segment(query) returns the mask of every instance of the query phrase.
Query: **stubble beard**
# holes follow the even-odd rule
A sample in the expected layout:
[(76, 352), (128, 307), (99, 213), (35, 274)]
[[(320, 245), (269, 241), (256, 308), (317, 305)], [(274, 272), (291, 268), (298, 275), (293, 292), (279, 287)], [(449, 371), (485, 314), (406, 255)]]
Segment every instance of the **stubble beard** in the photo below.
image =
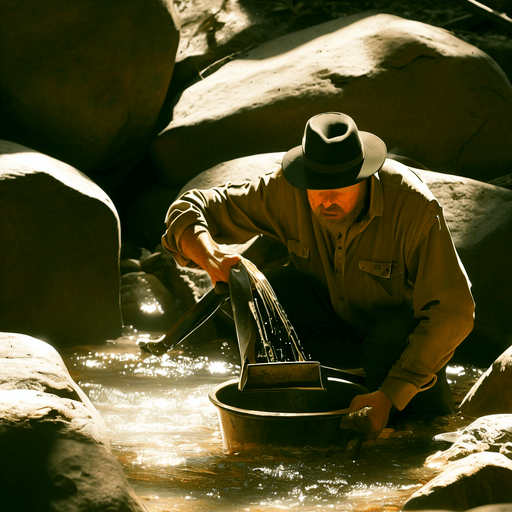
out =
[(340, 232), (344, 233), (357, 219), (365, 207), (365, 198), (361, 197), (358, 201), (352, 211), (347, 214), (344, 213), (342, 209), (338, 206), (336, 210), (338, 212), (343, 212), (342, 216), (338, 218), (332, 219), (322, 214), (324, 209), (322, 205), (318, 206), (316, 210), (313, 213), (322, 229), (328, 232), (330, 236), (336, 238)]

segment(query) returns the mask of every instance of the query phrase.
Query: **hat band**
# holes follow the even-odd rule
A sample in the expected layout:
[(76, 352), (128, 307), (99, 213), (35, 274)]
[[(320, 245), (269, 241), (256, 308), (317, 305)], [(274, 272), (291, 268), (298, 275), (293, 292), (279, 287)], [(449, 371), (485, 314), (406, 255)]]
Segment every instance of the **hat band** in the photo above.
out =
[(333, 174), (337, 173), (344, 172), (354, 167), (362, 161), (364, 160), (364, 152), (362, 151), (360, 155), (352, 160), (341, 164), (335, 164), (331, 165), (321, 164), (315, 162), (311, 160), (306, 156), (304, 151), (302, 156), (304, 165), (315, 171), (326, 174)]

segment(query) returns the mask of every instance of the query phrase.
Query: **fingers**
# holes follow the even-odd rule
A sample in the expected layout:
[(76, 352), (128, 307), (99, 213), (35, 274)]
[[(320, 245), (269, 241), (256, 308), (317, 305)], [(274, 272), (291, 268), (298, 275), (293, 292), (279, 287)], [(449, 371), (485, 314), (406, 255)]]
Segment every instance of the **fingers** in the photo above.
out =
[(340, 427), (342, 429), (346, 429), (355, 430), (368, 435), (373, 432), (373, 426), (369, 416), (370, 408), (366, 407), (355, 411), (345, 415), (341, 418)]
[(222, 282), (227, 283), (229, 280), (230, 271), (231, 267), (239, 262), (242, 258), (237, 254), (228, 254), (217, 251), (212, 256), (208, 262), (205, 269), (208, 273), (214, 285), (218, 282)]
[(356, 396), (352, 401), (349, 409), (352, 411), (341, 420), (341, 428), (353, 428), (367, 434), (369, 438), (377, 437), (380, 432), (386, 427), (388, 421), (390, 408), (392, 404), (386, 396), (380, 391)]
[(371, 404), (371, 397), (367, 394), (363, 395), (358, 395), (354, 397), (350, 404), (349, 408), (354, 411), (356, 411), (362, 409), (362, 408)]

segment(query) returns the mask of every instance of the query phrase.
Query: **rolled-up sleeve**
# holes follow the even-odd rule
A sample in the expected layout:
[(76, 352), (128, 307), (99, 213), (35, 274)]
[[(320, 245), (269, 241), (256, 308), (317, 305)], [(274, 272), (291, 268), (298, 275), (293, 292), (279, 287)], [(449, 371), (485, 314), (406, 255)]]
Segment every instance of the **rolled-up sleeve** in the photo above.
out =
[(397, 362), (392, 368), (380, 389), (387, 395), (397, 409), (402, 410), (417, 393), (428, 389), (435, 384), (437, 378), (435, 374), (450, 360), (456, 348), (467, 336), (473, 328), (475, 307), (471, 292), (469, 279), (459, 258), (440, 208), (438, 206), (437, 214), (428, 221), (424, 229), (420, 231), (407, 258), (408, 282), (413, 288), (413, 305), (415, 318), (420, 322), (408, 338), (407, 347)]
[(240, 185), (227, 184), (221, 187), (216, 187), (206, 190), (199, 190), (195, 189), (187, 192), (173, 202), (167, 213), (166, 220), (167, 229), (162, 238), (162, 243), (165, 249), (175, 258), (179, 265), (192, 267), (197, 266), (183, 254), (180, 245), (180, 239), (184, 231), (190, 226), (195, 225), (197, 230), (203, 229), (209, 232), (216, 242), (222, 244), (237, 244), (245, 242), (256, 235), (263, 234), (276, 237), (275, 223), (278, 216), (277, 211), (279, 189), (277, 181), (272, 178), (278, 171), (267, 174), (251, 182), (246, 182)]

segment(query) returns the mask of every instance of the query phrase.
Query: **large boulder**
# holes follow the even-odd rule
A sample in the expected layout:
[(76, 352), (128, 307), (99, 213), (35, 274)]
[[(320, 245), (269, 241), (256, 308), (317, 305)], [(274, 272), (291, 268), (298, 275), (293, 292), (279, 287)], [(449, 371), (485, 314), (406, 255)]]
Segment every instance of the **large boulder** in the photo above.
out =
[[(472, 291), (477, 305), (474, 330), (457, 350), (456, 357), (487, 368), (512, 342), (512, 327), (507, 316), (512, 309), (512, 296), (509, 291), (512, 280), (512, 267), (508, 264), (512, 253), (512, 191), (465, 177), (444, 174), (422, 169), (416, 169), (443, 206), (445, 217), (459, 254), (472, 283)], [(228, 182), (241, 183), (245, 180), (251, 180), (278, 167), (285, 152), (278, 152), (240, 158), (221, 163), (193, 178), (182, 190), (208, 188)], [(274, 262), (271, 253), (257, 263), (268, 266), (283, 258), (282, 252), (274, 250)]]
[(210, 76), (186, 89), (174, 105), (174, 119), (152, 144), (151, 155), (158, 168), (173, 182), (185, 183), (199, 173), (221, 162), (242, 156), (273, 151), (285, 151), (299, 144), (308, 118), (322, 111), (342, 111), (352, 116), (360, 129), (376, 133), (385, 141), (388, 147), (417, 160), (437, 171), (489, 180), (509, 172), (512, 156), (508, 150), (512, 142), (512, 88), (504, 73), (489, 56), (442, 29), (390, 15), (379, 14), (350, 16), (281, 37), (246, 52), (226, 64)]
[(121, 512), (142, 512), (146, 510), (128, 484), (122, 468), (111, 452), (107, 429), (101, 417), (88, 398), (70, 376), (60, 355), (48, 344), (25, 335), (10, 333), (0, 333), (0, 460), (0, 506), (2, 510), (62, 512), (102, 511)]
[(98, 167), (106, 167), (140, 154), (155, 134), (157, 121), (168, 90), (179, 40), (179, 23), (171, 0), (87, 0), (76, 2), (65, 0), (57, 4), (35, 1), (0, 0), (2, 27), (0, 34), (0, 102), (3, 108), (0, 123), (0, 136), (27, 145), (73, 165), (85, 172)]
[(10, 142), (0, 140), (0, 216), (2, 220), (0, 235), (2, 279), (0, 283), (0, 330), (34, 335), (59, 346), (99, 342), (120, 336), (122, 328), (119, 294), (119, 256), (120, 244), (119, 221), (115, 208), (106, 194), (87, 177), (70, 166), (50, 157)]
[(512, 414), (512, 345), (502, 354), (498, 358), (479, 379), (470, 390), (460, 405), (460, 409), (463, 414), (474, 417), (479, 417), (491, 414), (497, 414), (501, 413)]
[(414, 510), (419, 511), (438, 510), (465, 511), (472, 508), (488, 505), (508, 503), (512, 502), (512, 461), (500, 453), (483, 452), (471, 455), (448, 465), (444, 471), (412, 495), (403, 506), (402, 511)]

